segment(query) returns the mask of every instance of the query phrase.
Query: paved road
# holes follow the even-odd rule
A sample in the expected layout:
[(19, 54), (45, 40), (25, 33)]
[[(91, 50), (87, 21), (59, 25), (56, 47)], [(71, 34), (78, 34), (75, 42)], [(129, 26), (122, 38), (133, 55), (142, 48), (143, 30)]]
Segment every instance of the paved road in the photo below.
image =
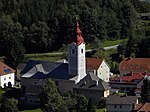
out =
[(120, 45), (116, 45), (112, 46), (104, 47), (105, 50), (116, 49), (118, 49), (116, 48)]
[[(57, 55), (65, 53), (67, 52), (53, 52), (55, 53), (51, 52), (53, 53), (46, 53), (34, 54), (37, 55), (56, 55), (59, 54)], [(104, 47), (104, 50), (117, 49), (117, 47), (120, 45), (116, 45), (112, 46)], [(89, 52), (99, 50), (97, 49), (90, 49), (86, 50), (86, 52)], [(29, 53), (28, 57), (30, 55)]]

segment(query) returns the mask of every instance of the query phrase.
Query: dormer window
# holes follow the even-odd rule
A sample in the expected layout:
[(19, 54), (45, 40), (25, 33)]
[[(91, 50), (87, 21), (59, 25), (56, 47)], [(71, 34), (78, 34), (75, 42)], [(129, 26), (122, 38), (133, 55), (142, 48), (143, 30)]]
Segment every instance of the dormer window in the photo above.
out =
[(72, 54), (75, 54), (75, 49), (72, 49)]

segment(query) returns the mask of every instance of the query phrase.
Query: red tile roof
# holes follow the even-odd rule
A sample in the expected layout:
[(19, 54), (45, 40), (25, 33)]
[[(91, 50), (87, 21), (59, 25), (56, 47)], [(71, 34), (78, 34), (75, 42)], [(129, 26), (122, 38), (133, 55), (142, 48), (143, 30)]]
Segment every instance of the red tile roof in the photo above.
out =
[(103, 60), (104, 59), (91, 58), (86, 58), (86, 66), (88, 70), (97, 70), (101, 64)]
[(5, 64), (1, 62), (0, 63), (0, 75), (4, 75), (10, 73), (14, 73), (16, 71), (14, 70)]
[(140, 73), (136, 74), (132, 74), (124, 75), (122, 79), (122, 81), (130, 82), (136, 80), (141, 80), (145, 77)]
[(150, 72), (150, 58), (125, 58), (120, 64), (120, 69), (119, 67), (120, 71), (127, 71), (140, 72), (140, 73), (148, 71), (146, 72)]
[(147, 103), (143, 104), (138, 104), (136, 105), (136, 109), (134, 109), (138, 112), (150, 112), (150, 103)]

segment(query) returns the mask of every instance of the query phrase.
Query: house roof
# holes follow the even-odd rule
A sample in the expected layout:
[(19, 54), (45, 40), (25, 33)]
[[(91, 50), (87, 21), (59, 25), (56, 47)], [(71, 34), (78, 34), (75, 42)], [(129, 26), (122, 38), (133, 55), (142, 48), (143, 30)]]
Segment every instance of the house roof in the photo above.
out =
[(24, 74), (20, 77), (25, 78), (32, 78), (30, 77), (35, 78), (53, 78), (62, 79), (66, 79), (73, 78), (69, 75), (68, 74), (68, 64), (66, 63), (53, 62), (45, 61), (29, 60), (31, 61), (28, 61), (26, 66), (25, 67), (21, 72), (21, 74)]
[(16, 71), (14, 70), (5, 64), (1, 62), (0, 63), (0, 75), (5, 75), (9, 73), (14, 73)]
[(130, 104), (138, 102), (137, 101), (137, 97), (135, 96), (122, 96), (110, 95), (112, 96), (107, 97), (106, 101), (106, 105), (109, 104)]
[(99, 90), (103, 91), (111, 89), (110, 88), (109, 83), (105, 82), (100, 79), (95, 75), (91, 72), (88, 74), (87, 73), (87, 77), (86, 75), (79, 83), (78, 82), (75, 88), (78, 89), (90, 89)]
[(136, 80), (141, 80), (145, 77), (140, 73), (136, 74), (131, 74), (133, 73), (125, 75), (122, 77), (122, 81), (130, 82)]
[(149, 112), (150, 110), (150, 103), (146, 103), (144, 104), (138, 104), (136, 105), (136, 109), (134, 109), (138, 112)]
[(150, 72), (150, 58), (125, 58), (120, 64), (120, 68), (119, 66), (120, 71), (127, 71), (140, 72), (140, 73), (143, 72)]
[(88, 70), (97, 70), (100, 66), (103, 61), (103, 59), (91, 58), (86, 58), (86, 66)]

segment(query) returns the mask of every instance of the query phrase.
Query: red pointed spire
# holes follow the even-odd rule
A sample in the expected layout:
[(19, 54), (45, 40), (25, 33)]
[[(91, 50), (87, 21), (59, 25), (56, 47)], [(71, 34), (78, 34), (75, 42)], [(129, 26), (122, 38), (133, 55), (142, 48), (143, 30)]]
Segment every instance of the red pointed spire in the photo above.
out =
[(74, 42), (78, 45), (81, 45), (79, 44), (84, 43), (84, 40), (81, 34), (81, 32), (78, 22), (78, 18), (76, 16), (76, 32), (77, 36)]

